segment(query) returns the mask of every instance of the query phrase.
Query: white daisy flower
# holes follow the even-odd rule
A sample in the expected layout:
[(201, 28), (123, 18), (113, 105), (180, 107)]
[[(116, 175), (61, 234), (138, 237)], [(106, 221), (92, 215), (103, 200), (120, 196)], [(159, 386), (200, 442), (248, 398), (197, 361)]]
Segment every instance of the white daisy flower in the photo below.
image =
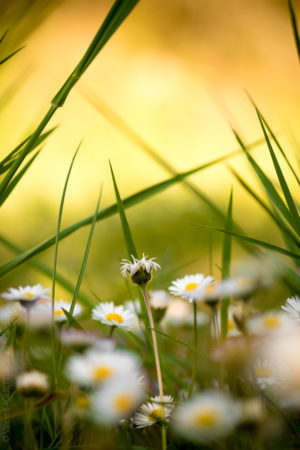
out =
[[(72, 328), (68, 329), (61, 329), (59, 335), (61, 342), (67, 347), (90, 347), (96, 345), (97, 341), (103, 339), (95, 332), (91, 331), (81, 330)], [(111, 339), (102, 338), (106, 341), (108, 340), (111, 341)]]
[(141, 402), (144, 395), (144, 391), (143, 387), (135, 381), (125, 376), (120, 377), (122, 378), (117, 378), (113, 381), (106, 384), (105, 389), (100, 389), (93, 393), (92, 399), (91, 412), (94, 420), (105, 425), (111, 425), (118, 424), (120, 420), (130, 417), (131, 415)]
[(170, 396), (164, 395), (163, 402), (160, 401), (160, 397), (158, 396), (151, 398), (151, 402), (144, 403), (135, 414), (133, 418), (133, 421), (137, 428), (141, 428), (153, 425), (158, 422), (167, 421), (174, 407), (174, 399)]
[[(174, 325), (172, 326), (188, 325), (192, 326), (194, 318), (193, 317), (193, 312), (190, 304), (183, 300), (179, 299), (174, 299), (170, 304), (163, 319), (162, 325)], [(207, 324), (209, 320), (209, 317), (207, 313), (199, 311), (197, 314), (197, 322), (199, 326)]]
[(0, 308), (0, 323), (2, 324), (10, 322), (15, 319), (21, 317), (23, 313), (23, 311), (19, 303), (10, 303), (12, 304), (7, 304), (7, 305)]
[(32, 398), (38, 398), (44, 396), (49, 389), (49, 383), (46, 374), (40, 372), (35, 370), (29, 372), (21, 374), (17, 377), (16, 382), (16, 387), (20, 394), (25, 397)]
[(300, 319), (300, 298), (297, 296), (286, 299), (286, 303), (285, 306), (281, 306), (282, 309), (288, 313), (291, 318), (296, 319), (299, 323)]
[(140, 315), (141, 313), (141, 307), (140, 302), (137, 298), (136, 300), (126, 300), (124, 303), (124, 307), (129, 310), (133, 313), (137, 315)]
[(135, 377), (135, 374), (139, 374), (139, 365), (137, 359), (132, 354), (120, 351), (110, 352), (104, 351), (91, 350), (82, 355), (75, 355), (69, 358), (66, 368), (66, 373), (69, 379), (82, 386), (98, 386), (120, 376), (131, 379)]
[(127, 309), (122, 305), (115, 306), (113, 302), (104, 302), (98, 304), (92, 311), (92, 318), (101, 322), (106, 325), (119, 327), (127, 329), (134, 328), (137, 324), (137, 317), (134, 313)]
[(168, 288), (172, 295), (179, 296), (187, 300), (192, 303), (196, 301), (200, 298), (204, 291), (207, 287), (213, 284), (213, 277), (209, 276), (204, 277), (206, 275), (198, 273), (193, 275), (187, 275), (182, 278), (176, 280), (172, 282), (172, 285)]
[(49, 288), (45, 288), (40, 284), (36, 284), (38, 285), (30, 286), (28, 285), (24, 287), (14, 288), (9, 288), (8, 292), (5, 292), (1, 294), (4, 299), (8, 300), (19, 301), (23, 307), (29, 306), (29, 304), (32, 304), (38, 300), (43, 299), (50, 299), (48, 293), (50, 289)]
[(197, 442), (207, 442), (212, 441), (231, 432), (239, 420), (240, 414), (240, 406), (230, 398), (221, 393), (211, 391), (207, 391), (196, 396), (192, 399), (181, 406), (176, 407), (172, 418), (175, 431), (190, 440)]
[[(260, 388), (264, 390), (269, 387), (276, 385), (280, 385), (282, 380), (283, 368), (276, 364), (272, 361), (257, 359), (254, 365), (254, 374), (256, 381)], [(281, 376), (278, 375), (281, 374)]]
[(134, 284), (143, 285), (147, 283), (151, 280), (152, 276), (152, 270), (162, 269), (160, 265), (153, 260), (157, 258), (146, 259), (149, 257), (143, 254), (143, 257), (139, 260), (132, 255), (133, 262), (129, 261), (130, 260), (123, 259), (121, 263), (121, 272), (124, 278), (126, 278), (128, 274), (131, 278), (131, 279)]
[(247, 327), (249, 332), (256, 335), (262, 335), (278, 333), (287, 333), (291, 331), (291, 329), (296, 328), (294, 323), (287, 314), (279, 311), (269, 311), (260, 315), (252, 317), (248, 322)]
[(150, 291), (150, 303), (153, 308), (158, 309), (166, 309), (170, 303), (172, 298), (167, 291), (163, 290), (154, 290)]

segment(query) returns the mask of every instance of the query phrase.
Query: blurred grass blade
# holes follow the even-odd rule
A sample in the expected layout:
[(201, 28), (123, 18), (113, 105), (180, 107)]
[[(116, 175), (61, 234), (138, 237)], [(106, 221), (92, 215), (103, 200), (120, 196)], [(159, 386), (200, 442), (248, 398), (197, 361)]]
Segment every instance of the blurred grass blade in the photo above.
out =
[(228, 166), (229, 169), (233, 175), (237, 180), (244, 188), (268, 214), (276, 224), (282, 233), (286, 235), (294, 242), (297, 247), (300, 247), (300, 240), (297, 238), (279, 215), (274, 213), (269, 207), (252, 189), (246, 182), (233, 168)]
[(276, 246), (272, 244), (243, 235), (238, 234), (232, 231), (230, 231), (223, 229), (218, 228), (205, 225), (200, 225), (201, 227), (210, 228), (220, 232), (226, 233), (230, 234), (238, 239), (244, 240), (258, 246), (263, 247), (278, 253), (300, 260), (300, 254), (294, 253), (287, 250), (281, 247)]
[(83, 330), (83, 329), (76, 319), (64, 308), (61, 308), (66, 316), (71, 326), (77, 329)]
[[(232, 245), (232, 241), (231, 234), (229, 233), (224, 235), (222, 257), (222, 279), (226, 279), (230, 277), (231, 253)], [(221, 307), (221, 333), (222, 339), (225, 339), (227, 335), (228, 321), (228, 310), (230, 302), (230, 298), (222, 298)], [(231, 190), (228, 206), (227, 212), (227, 216), (225, 224), (225, 230), (230, 232), (232, 229), (232, 212), (233, 194), (233, 190)]]
[(13, 52), (9, 55), (4, 58), (5, 59), (0, 60), (0, 65), (4, 64), (6, 62), (16, 54), (24, 48), (26, 47), (24, 46), (21, 47)]
[[(27, 262), (39, 271), (48, 277), (52, 280), (53, 276), (53, 268), (41, 262), (34, 258), (32, 258)], [(75, 286), (64, 277), (64, 276), (57, 272), (56, 275), (56, 282), (67, 291), (72, 294), (74, 293)], [(23, 250), (8, 239), (0, 234), (0, 242), (7, 248), (18, 254), (22, 254)], [(78, 298), (82, 303), (88, 307), (94, 306), (95, 302), (87, 295), (81, 292), (80, 291)]]
[(296, 17), (292, 2), (291, 0), (288, 0), (288, 3), (291, 20), (294, 37), (298, 55), (299, 60), (300, 58), (300, 40)]
[(289, 223), (291, 222), (291, 216), (289, 211), (287, 207), (270, 180), (265, 174), (250, 154), (238, 133), (233, 129), (233, 132), (236, 138), (244, 152), (248, 160), (255, 172), (264, 188), (271, 203), (273, 205), (277, 208)]
[[(102, 188), (101, 188), (97, 202), (95, 213), (94, 213), (91, 225), (87, 243), (82, 263), (80, 271), (76, 285), (72, 301), (69, 312), (69, 315), (72, 316), (73, 314), (76, 303), (80, 289), (87, 262), (90, 249), (94, 231), (98, 213), (99, 211), (100, 202), (102, 194)], [(67, 328), (71, 327), (70, 326), (70, 319), (68, 318), (67, 324)]]
[(63, 105), (69, 93), (91, 63), (109, 39), (125, 19), (137, 3), (139, 0), (116, 0), (112, 7), (81, 60), (51, 102), (51, 106), (46, 114), (39, 124), (29, 140), (16, 159), (6, 174), (6, 175), (0, 184), (0, 196), (4, 191), (26, 156), (31, 150), (42, 132), (47, 125), (57, 109)]
[(36, 152), (33, 156), (28, 162), (14, 177), (10, 182), (2, 195), (0, 195), (0, 206), (4, 203), (7, 198), (15, 188), (24, 175), (30, 167), (33, 162), (38, 155), (40, 153), (41, 149), (40, 150)]
[(273, 163), (282, 191), (289, 209), (292, 223), (293, 223), (295, 231), (300, 235), (300, 218), (295, 204), (287, 183), (284, 176), (268, 136), (265, 129), (260, 113), (256, 107), (256, 110), (263, 132), (266, 141)]
[(74, 162), (82, 143), (82, 141), (81, 141), (78, 146), (74, 154), (70, 164), (66, 179), (65, 180), (64, 186), (61, 198), (60, 206), (59, 211), (57, 223), (57, 227), (55, 239), (54, 250), (53, 276), (52, 283), (52, 310), (54, 314), (55, 285), (56, 281), (57, 264), (58, 250), (59, 236), (61, 224), (64, 202), (67, 188), (70, 176), (73, 166)]
[[(144, 189), (130, 196), (122, 201), (124, 208), (128, 208), (134, 206), (167, 189), (179, 182), (184, 178), (197, 172), (202, 169), (203, 165), (179, 174), (174, 177), (168, 179)], [(19, 255), (0, 267), (0, 276), (2, 276), (27, 260), (52, 246), (55, 242), (55, 235), (39, 244)], [(93, 216), (89, 216), (59, 232), (59, 240), (63, 239), (79, 229), (90, 224), (93, 220)], [(100, 211), (97, 216), (97, 221), (102, 220), (115, 214), (118, 212), (118, 208), (117, 203), (109, 206)]]
[[(187, 342), (182, 341), (177, 338), (171, 336), (155, 328), (156, 329), (153, 329), (156, 333), (162, 336), (175, 343), (185, 347), (194, 352), (200, 353), (201, 355), (205, 356), (206, 354), (202, 351), (194, 346), (191, 345), (186, 343)], [(150, 330), (150, 327), (149, 328)]]
[(9, 29), (7, 29), (3, 34), (0, 39), (0, 45), (2, 43), (9, 31)]

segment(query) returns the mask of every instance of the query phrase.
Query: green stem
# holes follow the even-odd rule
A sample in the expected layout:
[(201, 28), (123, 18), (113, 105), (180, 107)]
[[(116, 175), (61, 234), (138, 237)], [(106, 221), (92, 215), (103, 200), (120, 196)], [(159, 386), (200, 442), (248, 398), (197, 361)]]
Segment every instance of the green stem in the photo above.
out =
[[(198, 355), (197, 351), (194, 351), (194, 358), (192, 376), (188, 391), (188, 399), (191, 396), (193, 389), (197, 373), (198, 359)], [(195, 300), (193, 303), (193, 317), (194, 323), (193, 321), (194, 335), (194, 346), (196, 350), (198, 347), (198, 336), (197, 315), (197, 303)]]
[(166, 450), (167, 448), (167, 433), (166, 426), (164, 423), (161, 425), (161, 429), (162, 445), (162, 450)]

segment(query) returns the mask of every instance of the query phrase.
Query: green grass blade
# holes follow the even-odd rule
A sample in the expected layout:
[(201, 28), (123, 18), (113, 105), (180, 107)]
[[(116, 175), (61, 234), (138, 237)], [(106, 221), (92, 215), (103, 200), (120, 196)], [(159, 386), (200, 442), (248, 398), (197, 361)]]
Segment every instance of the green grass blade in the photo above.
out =
[[(52, 280), (53, 276), (53, 268), (41, 262), (34, 258), (32, 258), (27, 262), (40, 272), (48, 277)], [(73, 284), (62, 275), (58, 272), (56, 272), (56, 283), (58, 284), (67, 291), (73, 295), (75, 288)], [(23, 250), (8, 239), (0, 234), (0, 242), (8, 249), (18, 254), (22, 254)], [(79, 292), (78, 298), (81, 302), (81, 303), (90, 308), (96, 303), (89, 296), (82, 292)]]
[[(226, 279), (230, 277), (231, 254), (232, 246), (232, 239), (229, 233), (224, 235), (222, 257), (222, 279)], [(227, 336), (228, 320), (228, 310), (230, 302), (230, 298), (223, 298), (221, 304), (221, 335), (224, 340)], [(232, 229), (232, 211), (233, 195), (233, 191), (231, 190), (228, 206), (227, 212), (227, 216), (225, 224), (225, 229), (230, 232)]]
[(69, 326), (70, 326), (77, 329), (83, 330), (82, 326), (81, 326), (75, 318), (71, 315), (69, 311), (68, 312), (65, 308), (61, 308), (66, 316), (69, 322)]
[[(162, 192), (179, 182), (184, 178), (197, 172), (202, 169), (202, 165), (198, 167), (177, 175), (173, 177), (142, 190), (130, 196), (122, 201), (124, 208), (128, 208), (136, 205)], [(19, 255), (0, 267), (0, 276), (2, 276), (29, 259), (50, 247), (55, 243), (55, 235), (39, 244)], [(84, 219), (62, 230), (59, 235), (59, 241), (70, 235), (77, 230), (90, 224), (93, 220), (93, 216), (89, 216)], [(117, 202), (99, 212), (97, 216), (97, 221), (110, 217), (118, 212)]]
[[(206, 354), (202, 351), (194, 346), (186, 343), (185, 342), (180, 340), (177, 338), (171, 336), (157, 329), (153, 329), (156, 333), (179, 345), (183, 346), (194, 352), (196, 352), (204, 356), (206, 356)], [(149, 329), (151, 329), (150, 326)]]
[(4, 64), (6, 62), (16, 54), (22, 50), (22, 49), (26, 47), (24, 46), (22, 47), (21, 47), (13, 52), (9, 55), (4, 58), (5, 59), (0, 60), (0, 65)]
[(233, 168), (228, 166), (229, 169), (233, 175), (241, 185), (255, 200), (266, 212), (272, 219), (278, 227), (282, 233), (289, 237), (293, 241), (297, 247), (300, 247), (300, 241), (294, 233), (290, 229), (279, 215), (274, 213), (264, 201), (254, 191), (246, 182)]
[(294, 226), (295, 231), (300, 235), (300, 218), (297, 209), (285, 178), (281, 169), (270, 141), (265, 129), (260, 113), (256, 107), (256, 111), (259, 119), (260, 124), (262, 128), (267, 145), (273, 162), (274, 167), (276, 171), (279, 182), (284, 196), (290, 212), (291, 220)]
[[(82, 263), (78, 279), (76, 285), (73, 298), (72, 301), (69, 312), (70, 316), (74, 315), (73, 314), (76, 303), (80, 289), (87, 262), (90, 249), (93, 235), (99, 210), (100, 202), (102, 194), (102, 188), (101, 188), (97, 202), (95, 213), (94, 213), (91, 225), (87, 243)], [(67, 324), (67, 328), (71, 327), (70, 326), (70, 319), (68, 319)]]
[(28, 162), (14, 177), (10, 182), (4, 192), (0, 197), (0, 206), (2, 205), (17, 185), (29, 168), (40, 152), (42, 150), (38, 150)]
[(253, 158), (250, 154), (238, 133), (233, 129), (233, 132), (236, 138), (244, 152), (248, 160), (255, 172), (264, 188), (271, 203), (273, 205), (277, 208), (286, 219), (289, 224), (291, 220), (290, 213), (287, 207), (275, 188), (274, 188), (273, 184)]
[(278, 253), (300, 260), (300, 254), (294, 253), (287, 250), (281, 247), (276, 246), (272, 244), (243, 235), (234, 232), (219, 228), (205, 225), (199, 225), (202, 227), (213, 229), (217, 231), (230, 234), (238, 239), (244, 240), (258, 246), (263, 247)]
[(298, 55), (299, 60), (300, 58), (300, 40), (296, 17), (294, 9), (291, 0), (288, 0), (288, 3), (290, 15), (292, 26), (295, 42)]
[(2, 43), (9, 31), (9, 29), (7, 29), (3, 34), (0, 39), (0, 45)]

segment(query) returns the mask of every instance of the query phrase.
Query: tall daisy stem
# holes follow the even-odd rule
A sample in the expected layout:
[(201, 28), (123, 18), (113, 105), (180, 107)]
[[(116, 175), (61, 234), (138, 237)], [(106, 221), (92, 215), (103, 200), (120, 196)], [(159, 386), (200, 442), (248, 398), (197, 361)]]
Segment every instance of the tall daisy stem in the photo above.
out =
[(147, 313), (149, 320), (151, 330), (151, 334), (153, 343), (153, 348), (156, 368), (158, 384), (160, 400), (162, 402), (164, 401), (164, 397), (163, 386), (161, 370), (158, 350), (156, 334), (154, 328), (154, 323), (151, 309), (146, 286), (145, 287), (141, 287), (141, 289), (145, 302)]
[(194, 348), (195, 346), (194, 357), (193, 368), (191, 382), (189, 386), (188, 393), (188, 399), (191, 396), (193, 389), (196, 377), (198, 364), (198, 354), (196, 350), (197, 350), (198, 346), (198, 335), (197, 314), (197, 302), (193, 301), (193, 318), (194, 338)]
[(212, 311), (213, 325), (214, 325), (215, 337), (218, 342), (220, 338), (220, 333), (218, 321), (218, 303), (213, 303), (211, 307)]

